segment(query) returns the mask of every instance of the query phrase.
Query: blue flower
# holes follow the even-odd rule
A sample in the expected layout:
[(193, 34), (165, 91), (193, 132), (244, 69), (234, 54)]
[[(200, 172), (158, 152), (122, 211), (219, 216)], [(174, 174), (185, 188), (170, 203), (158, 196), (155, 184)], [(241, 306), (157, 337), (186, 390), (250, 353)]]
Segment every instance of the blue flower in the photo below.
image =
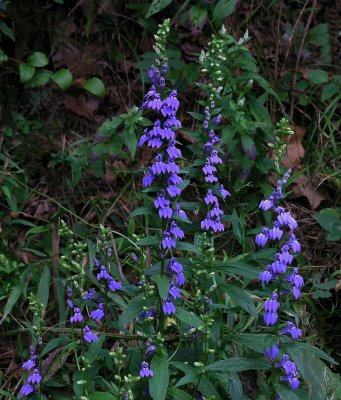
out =
[(293, 340), (295, 340), (299, 339), (302, 335), (302, 331), (293, 324), (292, 322), (288, 321), (287, 324), (287, 326), (282, 330), (278, 333), (281, 335), (287, 334), (291, 336)]
[(38, 368), (34, 369), (32, 374), (29, 376), (28, 381), (29, 384), (40, 384), (42, 378), (38, 369), (36, 369)]
[(140, 373), (141, 378), (146, 377), (152, 377), (153, 375), (153, 371), (149, 368), (149, 364), (145, 361), (143, 361), (142, 364), (141, 368)]
[(176, 308), (175, 306), (170, 299), (169, 297), (162, 305), (163, 311), (166, 315), (170, 315), (175, 314), (176, 310)]
[(97, 335), (91, 332), (91, 330), (87, 324), (84, 329), (84, 334), (83, 336), (85, 340), (89, 343), (96, 341), (99, 339)]
[(73, 323), (78, 322), (82, 322), (83, 320), (84, 319), (82, 313), (81, 315), (81, 310), (77, 307), (72, 311), (74, 311), (74, 315), (70, 318), (70, 322)]
[(275, 360), (277, 357), (279, 352), (279, 348), (278, 345), (274, 345), (269, 348), (264, 349), (264, 356), (270, 360)]
[(33, 385), (29, 384), (24, 384), (26, 385), (23, 385), (20, 391), (20, 394), (24, 396), (28, 396), (30, 394), (35, 392), (35, 387)]
[(105, 315), (104, 310), (104, 305), (105, 304), (101, 303), (99, 304), (99, 308), (92, 311), (91, 314), (91, 318), (95, 320), (101, 320), (104, 316)]

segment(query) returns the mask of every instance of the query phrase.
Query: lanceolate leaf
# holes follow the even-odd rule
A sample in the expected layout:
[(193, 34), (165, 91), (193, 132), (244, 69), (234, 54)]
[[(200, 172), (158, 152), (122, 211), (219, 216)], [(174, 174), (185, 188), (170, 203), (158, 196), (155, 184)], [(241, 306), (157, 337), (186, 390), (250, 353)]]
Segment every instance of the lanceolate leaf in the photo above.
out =
[(150, 378), (150, 382), (149, 384), (151, 395), (154, 400), (164, 400), (166, 397), (169, 380), (169, 368), (168, 361), (167, 357), (163, 355), (155, 354), (151, 362), (151, 369), (153, 372), (153, 377)]
[(226, 360), (221, 360), (211, 364), (204, 368), (210, 371), (231, 372), (237, 372), (249, 370), (270, 369), (271, 367), (270, 365), (264, 358), (258, 359), (254, 357), (253, 358), (239, 357), (233, 357)]
[(119, 318), (118, 323), (120, 327), (124, 327), (127, 323), (131, 321), (142, 311), (144, 302), (143, 297), (144, 297), (144, 293), (142, 293), (130, 301)]
[(50, 274), (50, 270), (48, 266), (45, 266), (41, 276), (38, 288), (37, 296), (37, 300), (45, 307), (47, 306), (48, 302), (49, 294)]
[(223, 285), (226, 289), (226, 293), (230, 296), (234, 303), (241, 307), (242, 308), (254, 317), (257, 318), (258, 316), (256, 308), (253, 301), (252, 300), (245, 290), (242, 289), (236, 286), (228, 284)]

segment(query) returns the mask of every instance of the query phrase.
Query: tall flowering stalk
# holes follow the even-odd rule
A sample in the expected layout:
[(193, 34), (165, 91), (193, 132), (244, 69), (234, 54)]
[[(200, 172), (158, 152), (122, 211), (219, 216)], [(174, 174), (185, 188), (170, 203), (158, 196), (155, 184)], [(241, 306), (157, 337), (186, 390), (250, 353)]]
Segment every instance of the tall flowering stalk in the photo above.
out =
[[(290, 211), (286, 211), (279, 203), (283, 198), (282, 188), (292, 172), (289, 170), (277, 183), (277, 188), (267, 199), (260, 202), (259, 208), (264, 211), (272, 211), (276, 216), (272, 226), (263, 228), (262, 232), (256, 236), (255, 242), (258, 247), (264, 248), (268, 242), (272, 242), (276, 244), (278, 251), (275, 255), (273, 262), (266, 267), (265, 271), (262, 271), (259, 278), (262, 284), (268, 284), (272, 281), (277, 281), (277, 289), (273, 292), (272, 296), (265, 301), (264, 306), (264, 322), (266, 326), (275, 326), (278, 322), (278, 314), (281, 305), (284, 301), (286, 296), (289, 294), (297, 301), (301, 296), (301, 289), (304, 284), (304, 280), (298, 273), (298, 268), (294, 267), (290, 272), (289, 269), (294, 260), (295, 254), (299, 253), (301, 249), (300, 244), (294, 233), (298, 226), (296, 221), (292, 216)], [(300, 385), (297, 367), (287, 354), (283, 354), (281, 361), (274, 363), (275, 367), (281, 369), (285, 374), (279, 379), (284, 382), (288, 382), (293, 390), (297, 389)], [(279, 335), (288, 335), (293, 340), (299, 339), (302, 335), (301, 331), (293, 322), (288, 321), (284, 327), (279, 331)], [(279, 353), (279, 346), (277, 344), (264, 350), (265, 356), (271, 361), (275, 362)]]
[[(180, 289), (185, 283), (182, 264), (173, 256), (173, 252), (176, 248), (177, 242), (185, 237), (184, 232), (178, 224), (179, 220), (183, 219), (187, 220), (187, 215), (181, 208), (177, 200), (182, 191), (181, 185), (183, 181), (180, 175), (180, 168), (177, 161), (183, 156), (177, 145), (175, 130), (181, 127), (181, 123), (176, 116), (179, 105), (176, 90), (169, 90), (166, 86), (166, 78), (168, 70), (166, 51), (166, 44), (169, 31), (169, 20), (165, 20), (159, 27), (157, 34), (155, 35), (156, 43), (154, 47), (157, 57), (155, 64), (148, 71), (152, 84), (145, 98), (141, 108), (152, 113), (154, 121), (152, 128), (146, 128), (138, 143), (139, 146), (145, 145), (150, 148), (156, 150), (157, 153), (152, 164), (145, 175), (142, 182), (144, 187), (150, 187), (153, 183), (161, 187), (153, 203), (161, 220), (161, 231), (162, 239), (160, 248), (162, 256), (160, 274), (169, 277), (169, 285), (167, 297), (162, 300), (162, 306), (160, 310), (160, 328), (162, 332), (163, 325), (163, 315), (173, 315), (176, 311), (175, 301), (181, 297)], [(147, 362), (143, 361), (140, 374), (141, 377), (149, 377), (153, 375)], [(148, 316), (153, 314), (153, 310), (147, 310)], [(166, 255), (169, 255), (169, 260), (165, 266)]]
[(216, 105), (217, 100), (219, 100), (219, 94), (223, 88), (220, 86), (222, 80), (220, 66), (221, 62), (225, 60), (223, 53), (224, 42), (223, 37), (225, 33), (224, 27), (220, 32), (220, 37), (214, 35), (208, 45), (208, 51), (201, 53), (200, 62), (202, 65), (202, 72), (207, 73), (212, 81), (206, 87), (208, 94), (206, 105), (204, 109), (204, 119), (202, 129), (205, 136), (205, 143), (203, 147), (203, 154), (206, 160), (202, 170), (207, 188), (204, 200), (208, 210), (206, 216), (201, 222), (201, 229), (213, 232), (219, 232), (224, 231), (224, 226), (220, 219), (224, 216), (224, 212), (220, 207), (219, 197), (225, 200), (230, 194), (219, 181), (217, 175), (217, 166), (222, 164), (222, 160), (219, 156), (219, 144), (221, 140), (216, 134), (215, 130), (220, 122), (222, 117), (219, 113), (220, 109)]

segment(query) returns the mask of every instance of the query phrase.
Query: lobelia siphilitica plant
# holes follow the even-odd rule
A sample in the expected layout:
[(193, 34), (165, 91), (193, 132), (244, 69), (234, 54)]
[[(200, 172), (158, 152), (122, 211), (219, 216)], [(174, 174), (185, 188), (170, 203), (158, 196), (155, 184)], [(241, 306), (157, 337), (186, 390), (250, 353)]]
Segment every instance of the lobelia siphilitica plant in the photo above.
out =
[[(157, 149), (157, 154), (143, 179), (143, 187), (147, 188), (154, 184), (159, 186), (157, 197), (154, 201), (154, 205), (161, 220), (161, 256), (160, 277), (168, 279), (168, 287), (166, 295), (161, 304), (159, 310), (148, 310), (141, 317), (155, 315), (158, 311), (159, 317), (159, 331), (163, 333), (164, 316), (173, 316), (176, 311), (175, 301), (181, 297), (180, 289), (185, 283), (185, 278), (183, 272), (183, 266), (172, 253), (177, 248), (177, 242), (185, 237), (184, 232), (176, 221), (187, 220), (187, 214), (181, 209), (178, 199), (181, 194), (183, 180), (180, 175), (180, 168), (176, 161), (182, 157), (181, 151), (177, 146), (175, 130), (181, 127), (181, 123), (177, 118), (176, 114), (179, 107), (176, 90), (169, 90), (166, 86), (166, 80), (168, 68), (166, 53), (166, 45), (169, 32), (169, 20), (165, 20), (155, 36), (156, 42), (154, 47), (157, 57), (155, 64), (149, 69), (148, 74), (152, 84), (141, 107), (145, 111), (151, 111), (154, 122), (152, 129), (146, 128), (138, 143), (139, 146), (146, 145), (152, 149)], [(144, 377), (153, 376), (153, 371), (149, 369), (149, 364), (144, 359), (139, 376)], [(146, 354), (151, 355), (156, 348), (148, 346)], [(164, 260), (168, 257), (167, 266)]]
[[(313, 345), (301, 342), (302, 332), (294, 322), (283, 320), (282, 316), (293, 316), (290, 299), (299, 300), (304, 282), (296, 266), (296, 255), (302, 250), (295, 234), (297, 223), (289, 211), (282, 206), (283, 188), (289, 178), (290, 170), (282, 175), (280, 160), (285, 153), (284, 136), (291, 133), (286, 120), (280, 120), (271, 147), (276, 157), (273, 164), (279, 177), (276, 189), (267, 199), (260, 202), (259, 208), (273, 217), (273, 224), (268, 223), (256, 237), (255, 241), (259, 251), (221, 258), (216, 248), (217, 241), (223, 238), (226, 216), (221, 204), (230, 194), (219, 181), (218, 175), (224, 167), (224, 154), (219, 135), (221, 128), (225, 129), (222, 107), (227, 84), (220, 65), (225, 63), (226, 30), (222, 29), (218, 36), (214, 36), (199, 59), (206, 79), (200, 85), (206, 97), (200, 103), (203, 109), (200, 132), (194, 153), (201, 156), (191, 165), (198, 167), (193, 174), (203, 192), (198, 191), (204, 212), (191, 222), (186, 212), (198, 208), (197, 203), (183, 201), (183, 190), (190, 181), (183, 176), (195, 169), (187, 169), (176, 136), (176, 129), (182, 127), (177, 115), (180, 104), (176, 91), (167, 85), (168, 66), (166, 43), (170, 27), (168, 19), (160, 26), (155, 38), (156, 62), (147, 72), (152, 84), (138, 113), (149, 118), (137, 145), (155, 153), (152, 163), (143, 169), (142, 190), (136, 195), (144, 200), (148, 207), (138, 207), (129, 218), (144, 218), (143, 232), (128, 236), (118, 233), (120, 240), (112, 238), (113, 231), (101, 226), (95, 243), (79, 241), (63, 220), (59, 231), (61, 256), (56, 278), (60, 315), (60, 326), (44, 327), (44, 307), (34, 296), (30, 296), (30, 307), (35, 312), (32, 345), (23, 366), (27, 373), (19, 396), (42, 400), (44, 384), (53, 398), (59, 399), (58, 387), (66, 390), (60, 395), (79, 400), (96, 400), (103, 397), (112, 400), (195, 400), (235, 400), (260, 398), (282, 400), (298, 395), (305, 396), (300, 379), (307, 381), (312, 375), (304, 361), (304, 349), (316, 350)], [(257, 265), (262, 265), (267, 250), (269, 265), (258, 275), (268, 299), (262, 302), (263, 293), (253, 287), (258, 274)], [(60, 337), (50, 339), (44, 348), (43, 339), (59, 332)], [(185, 233), (194, 238), (194, 244), (184, 242)], [(118, 254), (132, 254), (124, 258), (122, 265)], [(255, 381), (251, 391), (244, 382)], [(263, 315), (264, 325), (258, 326), (259, 315)], [(320, 355), (332, 362), (325, 353), (318, 349)], [(123, 274), (125, 268), (129, 274), (129, 281)]]

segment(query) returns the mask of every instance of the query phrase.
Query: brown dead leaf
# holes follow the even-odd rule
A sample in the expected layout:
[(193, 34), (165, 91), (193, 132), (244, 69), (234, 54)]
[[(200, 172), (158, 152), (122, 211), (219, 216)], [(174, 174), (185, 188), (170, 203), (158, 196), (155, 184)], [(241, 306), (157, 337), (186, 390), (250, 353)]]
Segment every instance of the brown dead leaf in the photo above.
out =
[(305, 149), (302, 145), (302, 140), (306, 132), (306, 128), (299, 126), (295, 125), (289, 127), (295, 132), (294, 135), (288, 136), (287, 141), (287, 153), (283, 160), (282, 159), (282, 163), (286, 168), (291, 169), (299, 167), (303, 158), (305, 153)]
[(314, 210), (319, 206), (322, 201), (326, 200), (326, 196), (320, 191), (315, 189), (313, 184), (307, 176), (301, 175), (296, 179), (295, 183), (292, 188), (292, 192), (295, 198), (302, 197), (306, 197), (309, 203), (311, 209)]
[(99, 107), (100, 101), (97, 97), (86, 97), (85, 95), (81, 95), (77, 97), (66, 95), (65, 97), (64, 104), (65, 108), (73, 112), (90, 120), (91, 121), (95, 120), (93, 113)]

